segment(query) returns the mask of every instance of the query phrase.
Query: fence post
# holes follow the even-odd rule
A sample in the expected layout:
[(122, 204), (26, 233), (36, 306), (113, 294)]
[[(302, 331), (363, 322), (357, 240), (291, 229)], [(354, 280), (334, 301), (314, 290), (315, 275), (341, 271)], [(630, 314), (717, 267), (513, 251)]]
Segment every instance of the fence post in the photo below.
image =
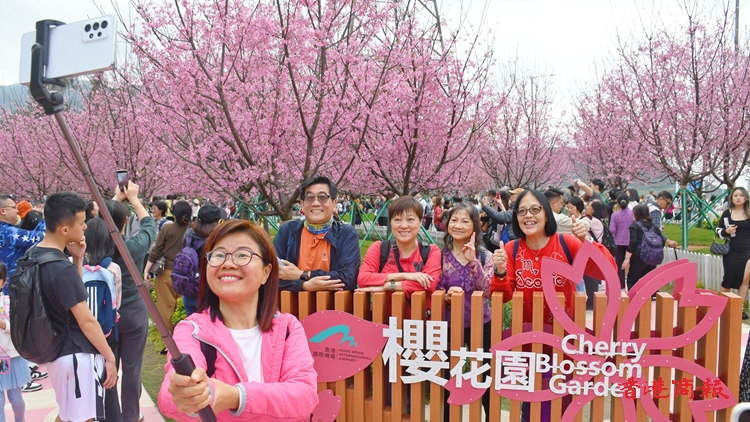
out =
[[(720, 319), (720, 333), (719, 338), (723, 340), (719, 342), (719, 365), (718, 376), (735, 396), (739, 399), (739, 372), (733, 363), (740, 362), (742, 321), (741, 317), (744, 298), (740, 298), (739, 296), (732, 293), (720, 293), (720, 295), (729, 299)], [(729, 422), (732, 408), (717, 411), (717, 421)]]
[[(464, 300), (465, 292), (453, 293), (450, 300), (451, 313), (450, 328), (450, 350), (457, 350), (464, 345), (465, 340), (463, 337), (464, 332), (463, 328), (464, 324)], [(462, 422), (462, 406), (454, 405), (449, 405), (450, 418), (450, 422)], [(453, 368), (459, 363), (459, 358), (451, 355), (450, 362), (450, 367)]]
[[(502, 340), (503, 318), (503, 310), (504, 306), (502, 293), (496, 292), (492, 294), (492, 311), (491, 326), (492, 330), (491, 339), (491, 343), (493, 346)], [(490, 398), (489, 421), (499, 421), (501, 413), (501, 396), (494, 390), (494, 382), (491, 386), (492, 392)], [(494, 375), (496, 372), (497, 359), (493, 358), (491, 371)], [(436, 419), (431, 416), (431, 421), (440, 421), (443, 419)]]
[[(430, 383), (430, 420), (439, 422), (443, 421), (445, 409), (444, 387), (436, 383)], [(439, 289), (432, 294), (431, 305), (431, 321), (445, 321), (446, 312), (445, 311), (445, 290)], [(450, 339), (444, 339), (447, 341)]]

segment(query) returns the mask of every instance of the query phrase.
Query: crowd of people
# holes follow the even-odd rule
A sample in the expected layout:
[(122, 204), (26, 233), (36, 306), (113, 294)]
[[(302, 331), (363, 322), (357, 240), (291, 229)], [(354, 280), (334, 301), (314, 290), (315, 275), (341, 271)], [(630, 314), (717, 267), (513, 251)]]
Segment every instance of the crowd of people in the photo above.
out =
[[(235, 210), (198, 200), (153, 197), (145, 204), (135, 183), (117, 189), (106, 205), (142, 277), (154, 289), (158, 310), (182, 352), (190, 353), (198, 368), (189, 376), (178, 375), (168, 362), (158, 402), (164, 415), (180, 420), (190, 420), (197, 410), (211, 404), (216, 414), (237, 417), (260, 415), (286, 420), (307, 419), (317, 403), (316, 377), (302, 325), (293, 317), (278, 312), (278, 291), (333, 291), (404, 292), (408, 300), (414, 292), (445, 290), (448, 299), (463, 292), (466, 303), (463, 328), (465, 338), (469, 338), (469, 311), (472, 292), (484, 293), (484, 350), (490, 350), (490, 296), (499, 291), (507, 302), (515, 291), (524, 293), (524, 322), (531, 322), (533, 293), (541, 290), (542, 257), (571, 263), (585, 241), (600, 249), (620, 275), (621, 288), (626, 292), (659, 263), (658, 249), (677, 244), (664, 236), (662, 215), (672, 206), (673, 197), (667, 190), (640, 200), (637, 191), (607, 192), (602, 180), (577, 181), (570, 187), (540, 191), (522, 188), (505, 189), (465, 198), (434, 195), (429, 202), (419, 194), (374, 204), (376, 210), (387, 207), (386, 221), (393, 239), (373, 242), (361, 260), (357, 229), (336, 216), (342, 211), (335, 182), (318, 175), (301, 183), (299, 205), (303, 218), (282, 224), (274, 238), (250, 222), (229, 218)], [(46, 364), (60, 409), (59, 421), (142, 421), (139, 405), (143, 356), (148, 334), (148, 314), (136, 284), (99, 213), (98, 205), (71, 192), (53, 193), (40, 208), (9, 195), (0, 195), (0, 285), (12, 279), (18, 258), (51, 256), (62, 258), (40, 266), (39, 278), (52, 325), (66, 339), (58, 355)], [(747, 292), (747, 253), (750, 248), (749, 198), (746, 189), (735, 188), (716, 235), (732, 239), (732, 251), (723, 258), (732, 270), (721, 286)], [(0, 345), (11, 358), (11, 372), (0, 375), (0, 389), (7, 393), (17, 420), (23, 420), (24, 408), (22, 392), (42, 387), (33, 382), (48, 375), (21, 358), (10, 341), (6, 308), (0, 322)], [(590, 262), (581, 281), (557, 277), (554, 288), (565, 296), (566, 311), (573, 313), (575, 291), (585, 291), (589, 308), (604, 275)], [(106, 329), (91, 311), (87, 279), (111, 279), (111, 300), (117, 314), (115, 326)], [(419, 241), (420, 231), (432, 227), (444, 232), (443, 247)], [(172, 316), (181, 297), (187, 317), (173, 327)], [(552, 313), (545, 307), (544, 322), (552, 323)], [(489, 392), (481, 400), (486, 411), (489, 404)], [(121, 388), (116, 386), (118, 370), (121, 374)]]

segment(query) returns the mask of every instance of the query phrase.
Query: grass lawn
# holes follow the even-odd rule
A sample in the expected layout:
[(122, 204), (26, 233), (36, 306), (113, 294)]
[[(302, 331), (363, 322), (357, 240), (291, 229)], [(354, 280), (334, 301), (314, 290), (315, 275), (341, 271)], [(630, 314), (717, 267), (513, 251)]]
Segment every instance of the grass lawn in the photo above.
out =
[[(714, 238), (714, 232), (706, 228), (698, 228), (696, 227), (688, 231), (688, 240), (689, 250), (700, 253), (710, 254), (710, 247)], [(679, 225), (669, 224), (665, 227), (664, 232), (669, 239), (674, 240), (681, 244), (682, 240), (682, 227)]]

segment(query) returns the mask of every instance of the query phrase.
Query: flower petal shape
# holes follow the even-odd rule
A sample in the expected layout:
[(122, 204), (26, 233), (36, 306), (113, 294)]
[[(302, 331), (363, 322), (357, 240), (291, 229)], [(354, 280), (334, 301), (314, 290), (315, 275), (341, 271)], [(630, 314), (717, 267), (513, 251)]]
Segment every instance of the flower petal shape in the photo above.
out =
[[(665, 264), (651, 271), (634, 286), (629, 293), (630, 301), (619, 326), (618, 341), (631, 341), (639, 345), (645, 343), (647, 350), (659, 350), (679, 348), (694, 343), (704, 336), (718, 321), (727, 303), (728, 298), (712, 294), (708, 294), (696, 288), (696, 278), (697, 268), (696, 264), (685, 259)], [(675, 298), (679, 292), (678, 306), (683, 307), (705, 306), (709, 308), (707, 313), (690, 331), (674, 336), (665, 336), (631, 340), (631, 334), (630, 329), (633, 325), (638, 314), (646, 302), (651, 302), (651, 295), (673, 280), (675, 281)]]
[(308, 345), (313, 356), (314, 367), (318, 375), (317, 382), (333, 382), (350, 377), (366, 369), (380, 354), (387, 340), (383, 335), (383, 330), (387, 325), (370, 322), (341, 311), (326, 310), (314, 313), (301, 321), (308, 338)]
[(341, 398), (333, 394), (332, 390), (326, 390), (318, 393), (319, 398), (319, 402), (312, 413), (311, 422), (334, 422), (340, 413), (341, 407)]
[(618, 314), (621, 289), (617, 272), (611, 265), (608, 257), (600, 250), (590, 242), (583, 242), (571, 266), (564, 262), (549, 258), (544, 258), (542, 268), (542, 288), (545, 299), (555, 319), (568, 334), (583, 334), (588, 341), (600, 341), (590, 333), (576, 324), (567, 313), (557, 297), (557, 292), (553, 281), (555, 276), (560, 275), (570, 280), (582, 280), (590, 259), (604, 276), (607, 299), (607, 307), (603, 319), (600, 336), (605, 339), (610, 338), (614, 329), (614, 324)]

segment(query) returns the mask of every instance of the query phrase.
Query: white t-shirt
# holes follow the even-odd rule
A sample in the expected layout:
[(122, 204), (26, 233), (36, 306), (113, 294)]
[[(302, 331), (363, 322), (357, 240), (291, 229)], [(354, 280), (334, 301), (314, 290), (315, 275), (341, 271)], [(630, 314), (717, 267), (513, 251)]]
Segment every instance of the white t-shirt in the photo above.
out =
[(262, 332), (257, 324), (256, 326), (250, 329), (238, 330), (229, 329), (238, 347), (242, 360), (243, 365), (247, 374), (249, 382), (264, 382), (261, 361), (262, 337)]

